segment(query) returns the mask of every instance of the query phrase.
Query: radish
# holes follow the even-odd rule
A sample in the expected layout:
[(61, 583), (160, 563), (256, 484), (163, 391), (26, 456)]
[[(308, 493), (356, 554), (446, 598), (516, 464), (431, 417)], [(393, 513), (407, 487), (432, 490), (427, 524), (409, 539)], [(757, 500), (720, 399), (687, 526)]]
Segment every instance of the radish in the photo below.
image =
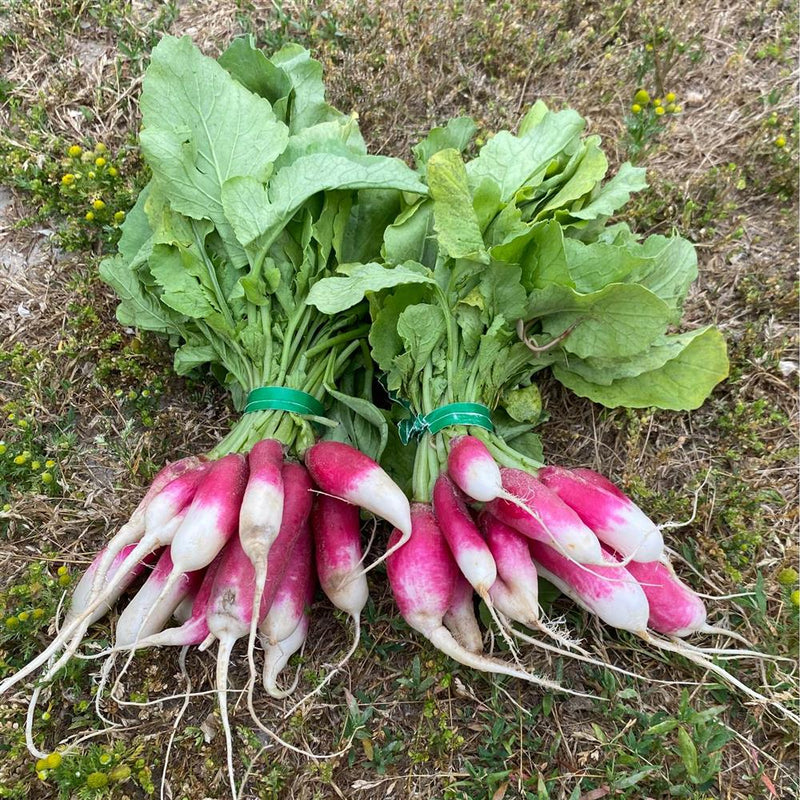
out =
[[(91, 564), (85, 571), (73, 592), (70, 605), (62, 624), (62, 628), (72, 624), (88, 605), (89, 598), (93, 589), (94, 577), (100, 564), (105, 559), (106, 549), (100, 551)], [(93, 612), (88, 621), (89, 626), (102, 618), (110, 609), (113, 604), (136, 578), (148, 567), (156, 562), (155, 553), (150, 553), (141, 561), (135, 562), (128, 571), (124, 580), (118, 582), (112, 594), (106, 597), (106, 601)], [(112, 560), (111, 564), (106, 572), (104, 584), (108, 583), (115, 575), (130, 553), (134, 548), (136, 544), (128, 544)]]
[(486, 505), (489, 512), (501, 521), (533, 540), (551, 543), (570, 560), (583, 564), (605, 564), (604, 557), (598, 540), (591, 530), (581, 521), (580, 517), (553, 492), (528, 473), (517, 469), (503, 468), (501, 474), (504, 489), (522, 503), (497, 498)]
[[(457, 642), (443, 624), (443, 619), (452, 604), (458, 569), (430, 506), (416, 502), (411, 509), (412, 535), (403, 547), (393, 552), (387, 560), (387, 572), (392, 591), (401, 613), (408, 624), (424, 636), (440, 650), (461, 664), (489, 673), (509, 675), (558, 691), (579, 694), (550, 681), (499, 660), (471, 652)], [(396, 528), (388, 541), (391, 547), (404, 535)]]
[(286, 689), (278, 689), (277, 678), (279, 674), (285, 667), (293, 654), (302, 648), (305, 642), (310, 625), (310, 619), (308, 615), (303, 613), (293, 631), (285, 638), (273, 644), (265, 640), (264, 648), (263, 685), (268, 694), (275, 699), (282, 699), (290, 695), (296, 688), (299, 678), (299, 672), (291, 685)]
[(612, 483), (600, 474), (588, 469), (569, 470), (559, 467), (549, 466), (539, 470), (538, 479), (567, 503), (600, 540), (628, 559), (640, 562), (658, 561), (663, 555), (664, 546), (662, 534), (656, 525), (623, 493)]
[(451, 602), (443, 618), (443, 624), (451, 633), (458, 643), (472, 653), (479, 654), (483, 652), (483, 637), (475, 613), (473, 588), (462, 574), (458, 574), (454, 584)]
[(235, 778), (233, 769), (231, 729), (227, 711), (227, 677), (232, 648), (238, 639), (250, 633), (252, 616), (256, 615), (259, 621), (264, 616), (276, 593), (296, 540), (301, 534), (311, 507), (310, 480), (307, 472), (300, 465), (289, 462), (283, 465), (284, 506), (281, 529), (271, 550), (270, 563), (268, 567), (267, 582), (260, 607), (254, 609), (255, 571), (237, 536), (229, 540), (213, 585), (207, 611), (208, 634), (219, 641), (216, 672), (217, 695), (226, 743), (228, 771), (231, 788), (235, 793)]
[[(393, 547), (398, 548), (405, 544), (411, 534), (411, 520), (409, 503), (404, 493), (382, 468), (366, 455), (346, 444), (332, 441), (317, 442), (305, 452), (305, 463), (314, 481), (323, 492), (368, 510), (387, 521), (402, 532), (401, 538), (394, 543)], [(388, 557), (390, 550), (367, 568), (370, 569)]]
[[(254, 607), (260, 607), (267, 575), (269, 551), (280, 530), (283, 512), (284, 492), (281, 474), (283, 459), (283, 446), (275, 439), (265, 439), (255, 444), (248, 455), (249, 476), (239, 514), (239, 540), (244, 551), (250, 560), (255, 572)], [(252, 684), (256, 675), (254, 656), (255, 640), (259, 618), (254, 614), (252, 618), (247, 652)]]
[(433, 510), (437, 521), (461, 572), (482, 599), (487, 602), (489, 590), (497, 578), (497, 566), (490, 550), (475, 524), (457, 488), (445, 473), (441, 473), (435, 482), (433, 492)]
[[(529, 545), (538, 569), (543, 576), (579, 605), (595, 614), (610, 626), (633, 633), (657, 648), (681, 655), (696, 664), (712, 672), (751, 698), (761, 703), (772, 705), (795, 723), (800, 724), (800, 717), (776, 701), (766, 697), (740, 681), (724, 669), (684, 643), (666, 640), (647, 631), (650, 609), (643, 587), (634, 581), (619, 582), (617, 576), (620, 569), (633, 577), (627, 569), (615, 561), (614, 567), (598, 567), (596, 573), (589, 573), (581, 569), (547, 545), (532, 540)], [(683, 599), (681, 592), (677, 598), (680, 603)], [(671, 587), (664, 586), (664, 590), (669, 591)]]
[(449, 475), (466, 495), (478, 502), (487, 503), (505, 495), (499, 467), (484, 443), (475, 437), (464, 435), (452, 439), (449, 444), (447, 467)]
[(311, 516), (316, 570), (322, 590), (334, 606), (349, 615), (353, 621), (354, 631), (352, 644), (343, 657), (317, 686), (297, 702), (289, 713), (311, 697), (319, 693), (352, 656), (359, 644), (361, 631), (361, 614), (369, 596), (366, 574), (360, 567), (363, 557), (361, 545), (359, 509), (354, 505), (331, 496), (319, 495), (315, 498)]
[[(50, 671), (51, 676), (67, 662), (79, 645), (88, 626), (91, 613), (105, 602), (104, 598), (113, 589), (132, 563), (161, 546), (170, 544), (170, 555), (175, 569), (162, 587), (162, 595), (166, 596), (182, 574), (202, 569), (210, 563), (237, 528), (239, 507), (246, 477), (246, 463), (242, 455), (232, 454), (213, 462), (201, 472), (198, 484), (196, 474), (199, 470), (185, 474), (171, 483), (150, 502), (145, 513), (145, 534), (125, 560), (116, 576), (108, 582), (107, 586), (68, 628), (64, 627), (55, 641), (36, 659), (15, 675), (0, 684), (0, 694), (42, 663), (43, 655), (49, 657), (67, 641), (67, 636), (77, 628), (67, 648)], [(189, 507), (160, 528), (151, 527), (151, 518), (160, 521), (167, 509), (172, 509), (180, 498), (184, 503), (192, 491), (193, 496)], [(156, 599), (151, 607), (158, 608), (160, 600)], [(190, 485), (194, 479), (196, 488)]]
[(292, 549), (290, 558), (272, 599), (265, 616), (257, 628), (269, 644), (275, 644), (291, 635), (303, 614), (309, 593), (313, 594), (315, 579), (313, 564), (313, 539), (310, 526), (304, 523)]

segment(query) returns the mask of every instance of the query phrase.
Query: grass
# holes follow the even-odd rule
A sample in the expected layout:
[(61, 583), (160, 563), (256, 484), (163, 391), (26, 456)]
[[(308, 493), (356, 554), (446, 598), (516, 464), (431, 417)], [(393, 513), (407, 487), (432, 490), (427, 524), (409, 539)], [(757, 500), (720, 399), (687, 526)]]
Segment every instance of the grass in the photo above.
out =
[[(639, 232), (680, 231), (697, 242), (701, 276), (687, 303), (691, 324), (718, 323), (729, 341), (732, 374), (702, 409), (691, 413), (602, 410), (548, 382), (541, 391), (550, 419), (541, 429), (548, 458), (597, 468), (623, 484), (657, 521), (692, 521), (667, 533), (682, 575), (710, 595), (750, 590), (753, 596), (709, 603), (714, 621), (734, 627), (767, 652), (793, 655), (798, 649), (796, 469), (797, 447), (797, 86), (793, 50), (798, 24), (790, 3), (733, 1), (723, 14), (669, 0), (597, 4), (581, 0), (470, 3), (445, 0), (353, 4), (332, 0), (135, 5), (115, 0), (15, 0), (0, 10), (0, 185), (0, 279), (4, 300), (0, 313), (0, 560), (0, 662), (9, 665), (42, 647), (62, 588), (59, 567), (72, 579), (131, 510), (164, 460), (208, 450), (230, 424), (231, 411), (217, 386), (174, 377), (168, 347), (117, 325), (112, 295), (96, 278), (97, 256), (115, 242), (114, 212), (126, 211), (144, 178), (135, 147), (139, 77), (161, 32), (188, 33), (210, 54), (217, 54), (233, 35), (248, 31), (266, 48), (297, 40), (324, 62), (333, 103), (356, 111), (371, 149), (408, 158), (411, 144), (423, 131), (461, 112), (475, 117), (482, 136), (514, 123), (535, 98), (579, 109), (617, 164), (634, 156), (648, 170), (649, 186), (625, 215)], [(385, 572), (374, 571), (361, 647), (348, 670), (314, 701), (283, 720), (288, 705), (258, 698), (261, 716), (289, 741), (324, 755), (354, 739), (344, 756), (314, 763), (255, 734), (241, 710), (234, 714), (237, 765), (254, 764), (247, 792), (265, 798), (401, 797), (472, 798), (782, 798), (796, 795), (797, 737), (787, 724), (741, 701), (690, 664), (649, 651), (629, 636), (613, 634), (560, 598), (547, 608), (609, 660), (649, 678), (644, 682), (526, 651), (526, 663), (602, 699), (551, 697), (507, 679), (490, 680), (440, 657), (402, 623), (385, 591)], [(128, 727), (86, 743), (40, 775), (23, 742), (24, 696), (3, 697), (0, 797), (146, 797), (158, 792), (164, 751), (180, 702), (105, 711)], [(195, 697), (177, 730), (168, 774), (174, 798), (225, 796), (224, 749), (213, 697)], [(41, 701), (34, 724), (37, 741), (50, 747), (96, 728), (90, 665), (78, 662)], [(325, 601), (315, 604), (314, 642), (301, 661), (301, 690), (308, 690), (347, 647), (348, 629)], [(125, 684), (128, 695), (157, 700), (181, 686), (176, 653), (137, 656)], [(683, 109), (635, 132), (631, 104), (640, 88), (655, 98), (672, 90)], [(771, 669), (742, 661), (733, 669), (752, 685), (768, 679), (790, 694), (797, 688)], [(211, 686), (209, 657), (193, 652), (187, 665), (195, 687)], [(242, 687), (247, 667), (237, 652), (230, 683)], [(94, 629), (98, 645), (111, 635), (107, 622)], [(90, 166), (77, 182), (61, 181)]]

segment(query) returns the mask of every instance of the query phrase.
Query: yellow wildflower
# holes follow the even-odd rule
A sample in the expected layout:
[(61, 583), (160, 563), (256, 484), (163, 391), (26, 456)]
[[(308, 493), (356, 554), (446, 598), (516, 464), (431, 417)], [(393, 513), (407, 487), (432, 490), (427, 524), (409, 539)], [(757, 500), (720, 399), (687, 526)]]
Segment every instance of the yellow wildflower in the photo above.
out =
[(92, 203), (93, 208), (98, 211), (104, 209), (106, 204), (103, 200), (99, 199), (95, 199)]
[(31, 464), (31, 469), (35, 471), (39, 469), (40, 469), (41, 465), (39, 461), (33, 461)]
[(86, 213), (85, 218), (88, 222), (94, 220), (94, 212), (90, 211)]
[(120, 211), (115, 212), (114, 217), (115, 222), (120, 223), (125, 219), (125, 212), (120, 210)]
[(60, 753), (55, 752), (48, 755), (46, 759), (48, 769), (56, 769), (61, 765), (62, 761), (62, 757)]
[(645, 89), (641, 89), (636, 92), (633, 99), (636, 104), (645, 105), (649, 103), (650, 99), (649, 93)]
[(667, 103), (674, 103), (676, 96), (673, 92), (668, 92), (665, 96)]
[(55, 466), (56, 462), (52, 459), (48, 459), (45, 463), (45, 467), (49, 469), (53, 468)]
[(102, 142), (98, 142), (95, 146), (94, 151), (96, 152), (94, 153), (102, 154), (107, 152), (107, 148), (106, 147)]
[(108, 175), (112, 177), (116, 177), (118, 175), (118, 171), (115, 167), (111, 166), (112, 167), (109, 167), (107, 171)]
[(68, 573), (68, 567), (65, 565), (63, 565), (58, 568), (57, 573), (59, 576), (64, 575)]
[(654, 110), (657, 115), (662, 115), (666, 112), (663, 106), (656, 106)]
[(786, 145), (786, 140), (784, 136), (783, 135), (779, 135), (774, 141), (775, 146), (779, 148), (784, 148)]
[(7, 447), (4, 443), (0, 443), (0, 455), (3, 455), (7, 451)]
[(105, 166), (106, 162), (106, 159), (102, 157), (97, 157), (94, 162), (96, 166), (101, 167)]
[(25, 622), (29, 619), (30, 615), (28, 611), (23, 611), (18, 614), (17, 617), (18, 618), (20, 622)]
[(67, 173), (62, 176), (61, 183), (66, 186), (69, 186), (73, 184), (75, 180), (75, 175), (71, 173)]
[(94, 179), (96, 177), (96, 173), (94, 171), (90, 171), (88, 174), (88, 176), (90, 179)]
[(640, 104), (636, 103), (635, 103), (631, 106), (631, 110), (634, 114), (638, 114), (641, 112), (642, 108)]
[(71, 145), (68, 150), (68, 155), (72, 158), (77, 158), (81, 156), (82, 152), (82, 148), (78, 145)]
[(14, 463), (17, 465), (23, 465), (28, 461), (28, 457), (24, 454), (20, 454), (14, 458)]

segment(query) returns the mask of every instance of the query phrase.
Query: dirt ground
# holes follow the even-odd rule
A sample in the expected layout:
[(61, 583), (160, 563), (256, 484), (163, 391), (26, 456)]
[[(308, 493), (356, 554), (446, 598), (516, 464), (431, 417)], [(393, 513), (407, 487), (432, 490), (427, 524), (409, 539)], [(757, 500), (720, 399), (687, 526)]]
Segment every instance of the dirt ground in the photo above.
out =
[[(213, 447), (235, 418), (223, 391), (208, 378), (177, 379), (167, 344), (118, 326), (112, 292), (96, 278), (98, 259), (114, 229), (86, 219), (88, 205), (65, 206), (57, 184), (68, 147), (102, 144), (121, 173), (107, 214), (127, 210), (143, 178), (136, 150), (138, 84), (150, 50), (162, 33), (187, 34), (209, 55), (217, 55), (236, 34), (251, 33), (267, 51), (296, 40), (323, 62), (331, 103), (356, 113), (371, 151), (409, 158), (411, 143), (458, 113), (473, 116), (482, 136), (514, 125), (536, 99), (579, 110), (615, 166), (632, 157), (647, 168), (650, 186), (621, 215), (640, 233), (679, 231), (697, 246), (701, 274), (687, 301), (687, 324), (717, 324), (727, 337), (732, 373), (695, 412), (607, 410), (577, 398), (552, 381), (541, 386), (550, 418), (540, 429), (549, 461), (592, 467), (617, 480), (658, 523), (687, 523), (665, 531), (681, 575), (708, 596), (747, 595), (708, 601), (710, 619), (743, 635), (757, 648), (791, 662), (727, 661), (739, 679), (790, 704), (798, 700), (797, 311), (798, 216), (797, 3), (772, 0), (723, 2), (546, 0), (525, 2), (304, 0), (296, 2), (125, 2), (121, 0), (8, 0), (0, 10), (0, 610), (0, 677), (43, 648), (60, 594), (133, 509), (160, 463)], [(797, 796), (797, 730), (777, 713), (753, 703), (680, 657), (660, 655), (628, 635), (611, 632), (561, 598), (551, 608), (605, 660), (648, 677), (641, 681), (531, 650), (525, 662), (599, 699), (565, 698), (461, 668), (426, 645), (400, 620), (380, 570), (375, 570), (361, 645), (345, 669), (317, 699), (283, 718), (294, 702), (258, 698), (257, 709), (271, 729), (315, 759), (277, 744), (251, 724), (245, 705), (232, 698), (237, 776), (248, 775), (244, 796), (267, 798), (455, 798), (599, 800), (603, 798), (787, 798)], [(126, 697), (140, 703), (177, 693), (162, 704), (103, 707), (116, 726), (103, 733), (93, 708), (96, 662), (79, 661), (42, 694), (34, 718), (35, 739), (44, 752), (97, 730), (58, 766), (38, 764), (25, 749), (24, 728), (30, 685), (1, 698), (0, 798), (123, 797), (226, 798), (225, 746), (213, 695), (195, 695), (178, 721), (184, 684), (176, 652), (145, 652), (136, 657), (123, 685)], [(300, 693), (311, 689), (348, 647), (348, 622), (320, 597), (314, 607), (311, 641), (300, 663)], [(638, 144), (631, 139), (633, 96), (642, 87), (654, 96), (673, 91), (682, 110)], [(213, 687), (213, 654), (191, 652), (186, 666), (196, 693)], [(243, 686), (248, 671), (243, 651), (235, 653), (230, 684)], [(167, 782), (162, 786), (163, 755), (172, 740)], [(110, 629), (99, 624), (95, 640), (107, 643)], [(703, 644), (735, 645), (716, 635)]]

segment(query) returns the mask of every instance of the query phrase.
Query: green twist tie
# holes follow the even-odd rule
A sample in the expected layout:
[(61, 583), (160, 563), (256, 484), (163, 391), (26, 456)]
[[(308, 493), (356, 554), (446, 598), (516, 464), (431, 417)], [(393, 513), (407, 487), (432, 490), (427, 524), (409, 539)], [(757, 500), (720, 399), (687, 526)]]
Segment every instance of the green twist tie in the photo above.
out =
[(306, 392), (285, 387), (273, 386), (256, 388), (249, 393), (244, 411), (244, 414), (262, 410), (280, 410), (302, 415), (320, 417), (324, 416), (324, 407), (316, 398)]
[(398, 424), (400, 438), (403, 444), (407, 444), (414, 437), (420, 437), (427, 433), (432, 435), (437, 433), (446, 427), (459, 425), (479, 427), (489, 431), (495, 431), (490, 415), (490, 409), (484, 405), (477, 403), (453, 403), (438, 408), (426, 415), (420, 415), (403, 420)]

